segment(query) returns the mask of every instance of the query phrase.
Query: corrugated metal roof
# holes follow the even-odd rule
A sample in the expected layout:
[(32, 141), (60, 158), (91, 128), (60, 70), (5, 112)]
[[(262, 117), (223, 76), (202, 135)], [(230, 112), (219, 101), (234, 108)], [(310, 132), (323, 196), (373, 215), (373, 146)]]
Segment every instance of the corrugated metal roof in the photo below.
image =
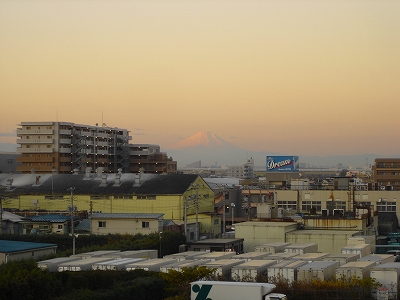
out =
[[(200, 175), (194, 174), (140, 174), (139, 185), (135, 185), (135, 178), (137, 181), (137, 174), (129, 173), (125, 174), (121, 174), (120, 185), (116, 184), (115, 177), (116, 174), (110, 173), (102, 173), (107, 176), (107, 181), (104, 185), (102, 178), (93, 173), (88, 179), (85, 174), (74, 175), (70, 174), (0, 174), (0, 185), (6, 187), (3, 191), (5, 195), (18, 195), (22, 194), (37, 195), (69, 195), (68, 188), (75, 187), (75, 194), (88, 195), (100, 195), (104, 194), (123, 195), (179, 195), (184, 193)], [(7, 188), (7, 179), (13, 179), (11, 190)], [(36, 184), (36, 176), (40, 176), (38, 184)]]
[(112, 219), (123, 219), (127, 218), (132, 219), (153, 219), (162, 217), (165, 214), (149, 213), (96, 213), (91, 216), (92, 219), (99, 219), (103, 218)]
[(89, 231), (90, 233), (90, 219), (84, 219), (75, 227), (76, 230)]
[(70, 216), (54, 214), (47, 214), (45, 215), (40, 215), (36, 216), (28, 217), (23, 218), (23, 220), (28, 220), (34, 222), (42, 222), (59, 223), (63, 223), (71, 219), (71, 217)]
[(10, 253), (24, 251), (33, 250), (42, 248), (46, 248), (57, 247), (57, 245), (55, 244), (39, 243), (26, 242), (16, 241), (0, 240), (0, 252), (5, 253)]

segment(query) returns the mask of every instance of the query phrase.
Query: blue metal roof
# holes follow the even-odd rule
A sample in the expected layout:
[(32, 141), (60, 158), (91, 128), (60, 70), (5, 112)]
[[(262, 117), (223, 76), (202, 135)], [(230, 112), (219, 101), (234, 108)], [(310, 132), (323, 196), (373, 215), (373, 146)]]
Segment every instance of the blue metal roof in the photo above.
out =
[(33, 250), (43, 248), (57, 247), (57, 245), (55, 244), (40, 243), (26, 242), (16, 241), (0, 240), (0, 252), (3, 253), (10, 253), (24, 251)]
[(76, 230), (89, 231), (90, 233), (90, 219), (84, 219), (75, 227)]
[(71, 217), (70, 216), (54, 214), (49, 214), (45, 215), (41, 215), (29, 217), (24, 218), (24, 220), (29, 220), (33, 222), (42, 222), (59, 223), (63, 223), (71, 219)]

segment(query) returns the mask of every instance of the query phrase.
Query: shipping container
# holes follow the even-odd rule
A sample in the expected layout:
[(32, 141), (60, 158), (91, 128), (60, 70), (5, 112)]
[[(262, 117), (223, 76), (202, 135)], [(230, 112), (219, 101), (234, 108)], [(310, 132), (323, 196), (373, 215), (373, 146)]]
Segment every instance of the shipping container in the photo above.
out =
[(187, 260), (177, 261), (176, 263), (170, 264), (163, 266), (160, 267), (160, 272), (167, 273), (168, 273), (169, 270), (174, 270), (180, 272), (182, 272), (183, 268), (192, 268), (197, 266), (201, 266), (205, 264), (206, 263), (210, 262), (210, 260), (200, 260), (194, 259), (192, 260)]
[(297, 280), (297, 269), (302, 266), (308, 264), (308, 262), (306, 261), (299, 260), (297, 261), (287, 260), (276, 264), (269, 267), (268, 268), (268, 277), (283, 278), (287, 280), (289, 281), (287, 282), (292, 282)]
[(149, 259), (158, 258), (158, 251), (156, 250), (129, 250), (131, 251), (126, 251), (111, 253), (102, 255), (103, 257), (118, 258), (144, 258)]
[(118, 253), (121, 251), (119, 250), (99, 250), (101, 251), (97, 251), (81, 253), (73, 255), (70, 256), (73, 257), (78, 257), (83, 259), (87, 258), (96, 257), (100, 257), (112, 254)]
[(270, 243), (262, 244), (255, 247), (255, 252), (265, 252), (273, 254), (277, 253), (284, 252), (285, 247), (291, 245), (291, 243), (281, 242), (272, 242)]
[(268, 279), (268, 267), (274, 265), (278, 262), (274, 260), (268, 260), (260, 259), (262, 260), (253, 259), (255, 260), (250, 260), (243, 263), (239, 265), (235, 266), (231, 269), (231, 278), (236, 281), (256, 281), (257, 276), (264, 276)]
[(60, 264), (63, 263), (80, 260), (82, 258), (78, 257), (57, 257), (59, 258), (55, 258), (41, 261), (40, 260), (37, 264), (39, 268), (43, 270), (47, 270), (51, 272), (57, 272)]
[(326, 280), (331, 280), (336, 274), (336, 268), (340, 266), (340, 263), (337, 261), (314, 261), (299, 267), (297, 271), (297, 281), (305, 281), (310, 282), (313, 280), (317, 280), (321, 281)]
[(321, 261), (323, 258), (328, 256), (330, 254), (328, 253), (307, 253), (303, 254), (300, 254), (292, 258), (294, 260), (302, 260), (310, 262), (313, 261)]
[(358, 254), (360, 258), (365, 256), (371, 254), (370, 245), (368, 244), (353, 244), (341, 248), (341, 253), (346, 254)]
[(172, 258), (177, 260), (178, 261), (189, 260), (196, 259), (198, 255), (209, 253), (211, 252), (201, 251), (185, 251), (187, 252), (183, 252), (167, 255), (163, 257), (166, 258)]
[(109, 261), (95, 263), (92, 265), (92, 269), (95, 270), (111, 270), (116, 271), (125, 270), (126, 265), (128, 264), (143, 261), (148, 259), (144, 258), (116, 258), (118, 259), (107, 260)]
[(340, 266), (336, 269), (336, 277), (338, 278), (342, 278), (342, 277), (346, 278), (359, 277), (360, 279), (369, 278), (370, 276), (370, 271), (373, 266), (375, 266), (375, 262), (365, 261), (367, 262), (354, 261)]
[(127, 271), (130, 271), (138, 269), (142, 269), (148, 271), (152, 271), (159, 272), (161, 267), (170, 264), (176, 263), (177, 261), (176, 259), (162, 258), (154, 258), (156, 259), (151, 259), (139, 262), (128, 264), (125, 266)]
[(304, 243), (302, 244), (293, 244), (289, 245), (284, 248), (284, 252), (289, 253), (296, 253), (300, 254), (313, 253), (317, 253), (318, 251), (318, 244), (316, 243)]
[(213, 252), (204, 252), (196, 257), (196, 259), (208, 259), (212, 261), (223, 259), (229, 259), (234, 256), (237, 255), (235, 252), (226, 252), (217, 251)]
[(389, 299), (398, 299), (398, 295), (400, 295), (400, 287), (399, 283), (400, 279), (400, 263), (392, 262), (378, 265), (372, 267), (370, 271), (370, 277), (374, 279), (384, 287), (388, 289)]
[(371, 253), (375, 253), (376, 249), (376, 236), (355, 236), (347, 238), (347, 245), (360, 244), (369, 244), (370, 246)]
[(358, 261), (356, 260), (360, 257), (359, 256), (358, 254), (345, 254), (339, 253), (341, 254), (332, 254), (322, 258), (322, 261), (337, 261), (342, 265), (352, 261)]
[(358, 259), (358, 261), (368, 261), (375, 262), (376, 265), (393, 262), (393, 255), (387, 254), (370, 254)]
[(269, 254), (265, 252), (248, 252), (246, 253), (241, 254), (234, 256), (232, 256), (231, 259), (236, 259), (245, 260), (246, 262), (250, 260), (256, 259), (257, 260), (261, 260), (266, 258)]
[(290, 253), (282, 252), (280, 253), (270, 254), (265, 257), (265, 259), (271, 260), (275, 260), (278, 262), (280, 262), (286, 260), (291, 260), (295, 258), (295, 257), (299, 255), (298, 253)]
[(231, 269), (235, 266), (246, 262), (243, 260), (225, 259), (221, 259), (219, 260), (211, 261), (202, 265), (210, 269), (215, 269), (213, 275), (218, 276), (222, 276), (228, 279), (231, 275)]
[(112, 259), (104, 257), (88, 257), (90, 258), (86, 258), (75, 261), (66, 262), (59, 265), (58, 270), (59, 272), (68, 271), (83, 271), (92, 270), (92, 265), (96, 263), (113, 260)]

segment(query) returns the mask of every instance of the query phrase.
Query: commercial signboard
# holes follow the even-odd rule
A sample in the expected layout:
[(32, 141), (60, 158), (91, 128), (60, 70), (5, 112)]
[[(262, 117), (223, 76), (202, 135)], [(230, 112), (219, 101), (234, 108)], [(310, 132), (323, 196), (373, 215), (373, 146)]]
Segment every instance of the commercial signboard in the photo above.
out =
[(295, 172), (299, 171), (299, 157), (297, 156), (267, 156), (266, 159), (266, 171), (269, 172)]

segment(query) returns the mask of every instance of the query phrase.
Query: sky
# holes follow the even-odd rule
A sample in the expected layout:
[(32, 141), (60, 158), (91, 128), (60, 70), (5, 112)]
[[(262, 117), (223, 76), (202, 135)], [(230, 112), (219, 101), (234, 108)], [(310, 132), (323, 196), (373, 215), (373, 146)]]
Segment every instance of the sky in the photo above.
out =
[(398, 156), (400, 143), (400, 1), (328, 0), (202, 1), (68, 0), (38, 1), (0, 0), (0, 143), (16, 143), (16, 129), (21, 122), (40, 121), (57, 121), (93, 125), (97, 123), (131, 130), (132, 143), (150, 143), (159, 145), (167, 151), (172, 145), (201, 131), (211, 132), (239, 147), (252, 151), (278, 152), (293, 155), (352, 155), (370, 153)]

